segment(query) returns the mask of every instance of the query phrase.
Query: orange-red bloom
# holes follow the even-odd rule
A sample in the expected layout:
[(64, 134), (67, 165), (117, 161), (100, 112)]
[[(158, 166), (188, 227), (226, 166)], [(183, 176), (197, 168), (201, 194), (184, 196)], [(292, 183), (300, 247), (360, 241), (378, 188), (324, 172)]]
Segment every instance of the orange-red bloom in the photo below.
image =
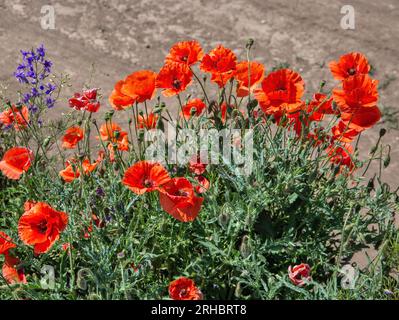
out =
[(11, 108), (9, 108), (1, 113), (0, 114), (0, 124), (7, 126), (13, 125), (16, 130), (18, 131), (23, 128), (24, 128), (28, 125), (29, 121), (29, 112), (27, 107), (23, 106), (19, 108), (13, 105)]
[(343, 81), (343, 85), (342, 89), (337, 88), (333, 90), (333, 96), (334, 100), (337, 104), (342, 112), (353, 112), (360, 108), (365, 107), (374, 107), (377, 105), (378, 97), (378, 81), (371, 79), (371, 77), (367, 75), (361, 74), (349, 78)]
[(24, 172), (27, 172), (31, 165), (31, 162), (33, 158), (33, 154), (31, 150), (27, 148), (21, 147), (14, 147), (6, 152), (3, 157), (2, 161), (0, 161), (0, 169), (5, 176), (10, 179), (18, 180)]
[(236, 70), (236, 57), (232, 50), (226, 48), (221, 45), (219, 45), (203, 57), (200, 67), (202, 71), (212, 73), (211, 81), (217, 83), (219, 87), (224, 87), (231, 78), (234, 77)]
[(200, 61), (204, 55), (202, 49), (200, 45), (197, 41), (193, 40), (191, 41), (187, 41), (179, 42), (172, 46), (169, 53), (166, 58), (165, 63), (174, 62), (184, 64), (190, 66)]
[(149, 116), (143, 115), (138, 115), (137, 120), (137, 128), (140, 129), (152, 129), (156, 128), (157, 122), (159, 118), (156, 114), (152, 113), (151, 113), (147, 115)]
[(21, 261), (17, 258), (10, 255), (6, 255), (5, 261), (2, 268), (2, 273), (3, 277), (7, 282), (9, 284), (23, 283), (27, 283), (23, 268), (19, 267), (20, 262)]
[(122, 87), (124, 84), (124, 80), (120, 80), (115, 84), (114, 89), (109, 97), (109, 101), (112, 107), (117, 111), (122, 110), (133, 105), (135, 101), (136, 100), (131, 97), (126, 95), (121, 92)]
[(72, 127), (67, 129), (65, 134), (62, 139), (62, 147), (66, 149), (74, 149), (78, 143), (79, 142), (84, 138), (84, 131), (78, 126), (74, 126)]
[(4, 254), (7, 255), (9, 250), (16, 247), (11, 238), (5, 233), (1, 231), (0, 232), (0, 254)]
[[(109, 141), (113, 143), (116, 143), (117, 145), (118, 150), (123, 151), (128, 151), (129, 149), (128, 133), (124, 131), (123, 132), (121, 128), (118, 124), (111, 122), (107, 122), (101, 126), (99, 131), (100, 133), (100, 139), (104, 141)], [(112, 149), (112, 145), (108, 145), (110, 146), (108, 147)]]
[(168, 63), (163, 66), (158, 75), (156, 79), (156, 87), (165, 89), (162, 92), (165, 97), (168, 97), (176, 95), (185, 90), (187, 86), (191, 84), (192, 80), (192, 73), (188, 66), (183, 64), (175, 63)]
[(249, 61), (238, 62), (235, 77), (238, 83), (237, 88), (237, 97), (243, 97), (248, 96), (258, 84), (261, 83), (264, 77), (264, 72), (265, 70), (263, 64), (254, 61), (248, 62)]
[(197, 182), (199, 184), (195, 186), (195, 191), (200, 194), (204, 193), (209, 189), (210, 185), (210, 183), (208, 179), (207, 179), (203, 176), (196, 176), (195, 179)]
[(169, 286), (169, 294), (171, 299), (176, 300), (202, 300), (203, 296), (201, 292), (195, 285), (194, 281), (185, 277), (181, 277), (171, 282)]
[(57, 211), (47, 204), (42, 202), (38, 202), (23, 214), (20, 219), (18, 225), (18, 232), (21, 239), (25, 244), (34, 246), (34, 253), (39, 254), (48, 252), (52, 246), (59, 238), (60, 234), (65, 228), (68, 222), (68, 217), (66, 213)]
[(353, 147), (348, 143), (343, 143), (339, 145), (336, 145), (332, 144), (327, 148), (327, 152), (330, 158), (330, 161), (335, 164), (340, 166), (342, 168), (346, 166), (349, 170), (351, 172), (355, 169), (355, 165), (352, 160), (351, 154), (353, 153)]
[(341, 118), (343, 122), (349, 126), (349, 128), (353, 129), (359, 132), (372, 127), (381, 119), (381, 113), (378, 107), (374, 106), (375, 107), (362, 107), (352, 112), (345, 112), (341, 113)]
[(265, 114), (270, 115), (274, 115), (279, 118), (284, 113), (293, 113), (299, 110), (303, 104), (301, 100), (304, 93), (304, 82), (299, 74), (289, 69), (281, 69), (269, 74), (262, 82), (262, 89), (255, 90), (255, 96), (259, 103), (260, 107)]
[(289, 266), (288, 271), (289, 277), (292, 283), (297, 286), (301, 287), (305, 285), (306, 281), (310, 281), (311, 280), (310, 271), (310, 266), (307, 264), (302, 263), (299, 265), (297, 265), (293, 267)]
[(341, 56), (338, 62), (334, 61), (330, 62), (329, 66), (332, 73), (335, 79), (339, 80), (343, 80), (355, 75), (364, 74), (368, 74), (371, 68), (365, 56), (360, 53), (356, 52), (352, 52), (345, 55)]
[[(66, 168), (60, 171), (59, 174), (65, 182), (70, 183), (80, 176), (80, 171), (76, 160), (75, 159), (71, 159), (66, 162)], [(93, 163), (90, 163), (89, 159), (84, 159), (81, 164), (84, 175), (88, 175), (95, 170), (99, 162), (97, 161)]]
[(141, 70), (133, 73), (126, 77), (123, 84), (121, 88), (121, 93), (126, 96), (131, 97), (136, 103), (141, 103), (147, 100), (151, 100), (154, 96), (155, 92), (155, 87), (156, 73), (152, 71), (148, 70)]
[(353, 140), (359, 133), (359, 131), (350, 128), (345, 122), (341, 121), (339, 123), (332, 128), (333, 139), (339, 141), (348, 143), (353, 141)]
[(155, 162), (147, 161), (140, 161), (135, 164), (126, 170), (123, 178), (122, 183), (135, 193), (140, 195), (149, 192), (156, 190), (161, 186), (168, 182), (170, 179), (169, 175), (166, 169), (160, 164)]
[(189, 170), (196, 175), (201, 175), (205, 172), (207, 165), (206, 163), (201, 163), (201, 157), (197, 155), (193, 155), (190, 160), (189, 163)]
[(160, 201), (162, 208), (176, 219), (183, 222), (190, 222), (194, 220), (197, 216), (201, 208), (203, 198), (197, 197), (194, 193), (194, 189), (191, 183), (185, 178), (172, 178), (167, 184), (163, 185), (160, 191)]
[(189, 100), (186, 105), (183, 106), (182, 111), (182, 115), (183, 115), (185, 119), (190, 119), (192, 115), (196, 116), (200, 116), (206, 107), (205, 103), (200, 99), (199, 98), (196, 98)]

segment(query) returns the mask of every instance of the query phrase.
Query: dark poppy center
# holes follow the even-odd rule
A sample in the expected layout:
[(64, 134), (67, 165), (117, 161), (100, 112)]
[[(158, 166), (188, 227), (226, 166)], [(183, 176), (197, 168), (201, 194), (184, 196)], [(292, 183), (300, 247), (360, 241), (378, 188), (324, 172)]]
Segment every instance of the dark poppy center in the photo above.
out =
[(177, 196), (187, 197), (189, 195), (188, 192), (187, 192), (183, 190), (178, 190), (176, 193)]
[(181, 59), (184, 63), (185, 62), (188, 60), (188, 56), (182, 56)]
[(183, 297), (187, 296), (187, 289), (181, 289), (180, 294), (181, 297)]
[(153, 181), (149, 179), (145, 179), (143, 183), (143, 184), (146, 188), (150, 188), (154, 186), (154, 182)]
[(354, 68), (350, 68), (348, 71), (348, 74), (351, 75), (351, 76), (356, 74), (356, 70)]
[(42, 234), (45, 234), (47, 230), (47, 222), (45, 221), (41, 221), (37, 226), (38, 232)]
[(178, 91), (181, 87), (181, 81), (177, 79), (175, 79), (172, 84), (173, 88), (177, 89)]

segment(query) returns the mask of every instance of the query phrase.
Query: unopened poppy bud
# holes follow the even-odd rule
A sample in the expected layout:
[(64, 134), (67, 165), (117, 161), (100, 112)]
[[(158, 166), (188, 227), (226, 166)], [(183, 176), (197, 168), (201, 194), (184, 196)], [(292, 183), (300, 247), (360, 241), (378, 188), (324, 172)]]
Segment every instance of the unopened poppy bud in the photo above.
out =
[(385, 159), (383, 165), (384, 163), (384, 168), (387, 168), (389, 166), (391, 158), (390, 159), (390, 154), (388, 154)]
[(159, 117), (159, 120), (158, 118), (156, 128), (160, 130), (164, 131), (164, 125), (163, 121), (161, 117)]
[(369, 193), (373, 190), (374, 190), (374, 176), (372, 179), (371, 177), (367, 185), (367, 189)]
[(249, 40), (248, 38), (246, 45), (246, 49), (248, 49), (248, 50), (252, 48), (250, 47), (252, 47), (254, 43), (254, 39), (250, 38)]
[(78, 122), (77, 120), (77, 125), (80, 126), (82, 125), (82, 121), (80, 119)]
[(207, 80), (207, 76), (205, 74), (203, 77), (203, 82), (206, 82)]
[(114, 136), (114, 138), (118, 139), (120, 136), (120, 131), (119, 130), (115, 130), (113, 134)]
[(324, 87), (326, 85), (326, 81), (324, 80), (322, 80), (320, 84), (319, 90), (321, 91)]
[(385, 128), (381, 128), (379, 134), (380, 137), (383, 137), (386, 133), (386, 129)]
[(140, 130), (139, 135), (139, 140), (142, 141), (143, 141), (144, 137), (144, 130)]
[(243, 258), (247, 258), (251, 253), (249, 244), (249, 240), (250, 240), (248, 235), (244, 235), (242, 239), (239, 251), (240, 251), (241, 255)]
[(43, 144), (44, 148), (46, 148), (49, 144), (51, 140), (51, 137), (47, 137), (44, 141)]
[(228, 224), (230, 220), (230, 215), (227, 213), (221, 213), (218, 218), (218, 219), (219, 224), (223, 227), (226, 227)]
[(235, 297), (240, 298), (242, 294), (241, 284), (239, 281), (236, 286), (235, 291), (234, 293)]
[(83, 153), (79, 153), (78, 155), (78, 159), (82, 161), (83, 159), (84, 161), (85, 155)]
[(92, 119), (92, 122), (95, 126), (97, 123), (96, 119)]

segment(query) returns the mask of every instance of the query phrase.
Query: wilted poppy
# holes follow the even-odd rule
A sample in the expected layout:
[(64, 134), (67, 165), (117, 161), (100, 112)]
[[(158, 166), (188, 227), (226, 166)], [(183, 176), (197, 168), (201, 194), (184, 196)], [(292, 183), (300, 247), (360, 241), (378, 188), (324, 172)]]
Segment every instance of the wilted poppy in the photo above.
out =
[(292, 113), (298, 111), (304, 103), (301, 100), (304, 93), (304, 82), (299, 74), (289, 69), (280, 69), (269, 74), (262, 82), (262, 88), (255, 91), (255, 96), (259, 103), (260, 107), (265, 114), (270, 115), (279, 115), (282, 113)]
[(121, 92), (122, 87), (124, 83), (124, 80), (120, 80), (115, 84), (114, 89), (109, 97), (109, 101), (112, 107), (117, 111), (125, 109), (133, 105), (135, 101), (136, 100), (131, 97), (126, 95)]
[(238, 82), (237, 89), (237, 97), (243, 97), (248, 96), (249, 92), (252, 92), (255, 87), (263, 80), (264, 76), (264, 72), (265, 70), (263, 64), (258, 62), (252, 61), (248, 63), (248, 61), (244, 61), (237, 64), (237, 69), (235, 74), (235, 78)]
[(21, 216), (18, 223), (18, 231), (20, 239), (27, 245), (34, 245), (34, 254), (39, 254), (48, 252), (52, 246), (59, 238), (60, 234), (65, 228), (68, 222), (68, 218), (67, 214), (56, 210), (46, 203), (38, 202)]
[(67, 129), (65, 134), (62, 139), (62, 147), (66, 149), (74, 149), (78, 143), (79, 142), (84, 138), (84, 131), (78, 126), (74, 126), (72, 127)]
[(352, 52), (341, 56), (338, 62), (334, 61), (330, 62), (329, 66), (332, 73), (335, 79), (339, 80), (343, 80), (355, 75), (364, 74), (368, 74), (371, 68), (366, 58), (363, 54), (356, 52)]
[(83, 93), (75, 93), (73, 97), (69, 99), (69, 103), (70, 107), (75, 109), (76, 110), (84, 110), (89, 112), (93, 112), (93, 113), (98, 111), (100, 107), (100, 103), (97, 99), (97, 93), (98, 89), (94, 88), (92, 89), (84, 90)]
[(211, 81), (217, 83), (219, 87), (224, 87), (231, 78), (234, 77), (236, 70), (236, 57), (232, 50), (228, 49), (221, 45), (219, 45), (203, 57), (200, 69), (205, 72), (212, 73)]
[(27, 107), (23, 106), (19, 108), (15, 106), (12, 106), (6, 110), (1, 113), (0, 114), (0, 124), (7, 126), (13, 125), (16, 130), (18, 131), (22, 128), (24, 128), (28, 125), (29, 121), (29, 112)]
[(148, 70), (141, 70), (132, 73), (126, 77), (120, 89), (120, 91), (122, 94), (131, 98), (135, 101), (133, 102), (141, 103), (147, 100), (151, 100), (154, 96), (155, 92), (155, 87), (156, 73), (152, 71)]
[(157, 122), (159, 117), (155, 114), (153, 113), (149, 113), (147, 117), (147, 115), (138, 115), (137, 120), (137, 128), (140, 129), (152, 129), (156, 128)]
[(203, 299), (203, 295), (200, 290), (196, 287), (194, 281), (188, 278), (184, 277), (180, 277), (170, 283), (168, 291), (169, 291), (170, 298), (174, 300), (201, 300)]
[(170, 179), (169, 175), (166, 169), (160, 164), (155, 162), (147, 161), (139, 161), (129, 168), (126, 171), (123, 178), (122, 183), (135, 193), (140, 195), (146, 192), (150, 192), (156, 190), (161, 186), (168, 182)]
[(166, 97), (168, 97), (176, 95), (185, 90), (187, 86), (191, 84), (192, 80), (192, 73), (190, 69), (185, 65), (177, 63), (168, 63), (163, 66), (158, 75), (156, 79), (156, 87), (164, 89), (161, 93)]
[(5, 261), (2, 268), (2, 273), (3, 277), (7, 282), (9, 284), (23, 283), (27, 283), (23, 268), (19, 267), (20, 262), (21, 261), (17, 258), (10, 255), (6, 255)]
[(194, 189), (191, 183), (185, 178), (174, 178), (160, 188), (160, 201), (162, 208), (176, 219), (183, 222), (190, 222), (194, 220), (197, 216), (201, 208), (203, 198), (197, 197), (194, 193)]
[(288, 271), (289, 278), (293, 284), (300, 287), (305, 286), (306, 282), (311, 281), (310, 270), (310, 266), (307, 264), (301, 263), (300, 265), (296, 265), (293, 267), (289, 266)]
[(183, 106), (182, 111), (182, 115), (183, 115), (185, 119), (189, 119), (193, 116), (200, 116), (206, 107), (205, 103), (200, 99), (199, 98), (195, 98), (190, 100)]
[(191, 41), (187, 41), (179, 42), (175, 44), (171, 47), (170, 51), (166, 58), (165, 62), (167, 63), (174, 62), (184, 64), (190, 66), (200, 61), (204, 55), (202, 49), (200, 45), (197, 41), (193, 40)]
[(22, 147), (15, 147), (8, 150), (4, 155), (2, 161), (0, 161), (0, 169), (5, 176), (10, 179), (18, 180), (24, 172), (27, 172), (31, 165), (31, 162), (33, 158), (33, 153), (30, 149)]
[(5, 233), (1, 231), (0, 232), (0, 254), (8, 254), (8, 250), (16, 247), (11, 238)]

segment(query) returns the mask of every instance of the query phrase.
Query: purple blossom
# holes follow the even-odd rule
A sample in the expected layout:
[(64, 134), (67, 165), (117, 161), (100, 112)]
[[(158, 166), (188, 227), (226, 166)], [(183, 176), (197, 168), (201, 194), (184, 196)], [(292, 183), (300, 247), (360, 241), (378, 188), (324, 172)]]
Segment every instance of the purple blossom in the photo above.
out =
[(15, 77), (20, 83), (28, 85), (30, 88), (29, 92), (22, 94), (22, 102), (28, 106), (29, 110), (33, 113), (37, 112), (40, 107), (44, 107), (51, 108), (55, 106), (55, 101), (51, 95), (56, 90), (56, 86), (52, 83), (44, 81), (51, 75), (52, 62), (46, 58), (46, 51), (42, 43), (35, 51), (34, 49), (27, 51), (21, 50), (22, 62), (18, 65), (14, 74)]

